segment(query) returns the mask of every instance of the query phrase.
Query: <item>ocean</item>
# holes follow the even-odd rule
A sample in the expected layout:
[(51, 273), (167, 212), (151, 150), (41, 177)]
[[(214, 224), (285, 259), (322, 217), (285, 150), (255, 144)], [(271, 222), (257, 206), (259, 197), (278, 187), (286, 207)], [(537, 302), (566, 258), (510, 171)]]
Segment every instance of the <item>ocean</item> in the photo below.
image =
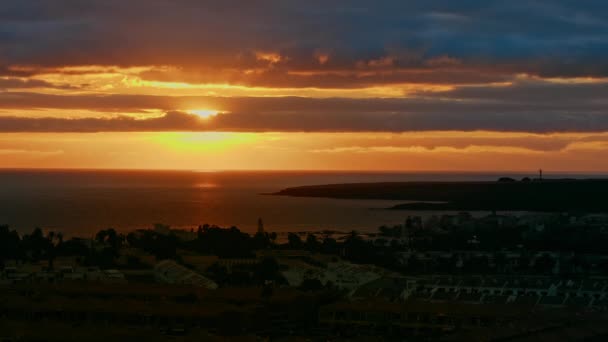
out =
[[(7, 224), (25, 234), (36, 227), (62, 232), (67, 236), (91, 236), (99, 230), (111, 227), (123, 232), (140, 228), (149, 228), (158, 222), (177, 228), (189, 229), (205, 223), (228, 227), (235, 226), (246, 232), (255, 232), (258, 218), (262, 218), (267, 231), (313, 231), (326, 230), (371, 232), (381, 225), (399, 224), (409, 215), (431, 215), (440, 213), (381, 210), (404, 201), (327, 199), (319, 198), (299, 198), (265, 195), (292, 186), (338, 183), (401, 181), (443, 181), (494, 180), (502, 176), (518, 178), (535, 174), (491, 173), (436, 173), (350, 172), (239, 171), (234, 172), (154, 171), (32, 170), (0, 170), (0, 224)], [(560, 177), (587, 177), (590, 175), (561, 174)]]

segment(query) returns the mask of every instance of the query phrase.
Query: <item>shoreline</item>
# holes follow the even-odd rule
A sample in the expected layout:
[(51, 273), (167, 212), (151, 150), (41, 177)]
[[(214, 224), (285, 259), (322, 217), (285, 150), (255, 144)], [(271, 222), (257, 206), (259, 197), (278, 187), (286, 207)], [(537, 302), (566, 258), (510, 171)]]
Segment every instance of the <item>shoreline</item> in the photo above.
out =
[(545, 212), (581, 211), (592, 212), (608, 212), (608, 204), (605, 199), (608, 192), (608, 179), (548, 179), (550, 180), (510, 181), (429, 182), (399, 182), (331, 184), (285, 188), (271, 195), (279, 196), (374, 200), (391, 200), (409, 202), (395, 205), (384, 209), (391, 210), (449, 211), (522, 211)]

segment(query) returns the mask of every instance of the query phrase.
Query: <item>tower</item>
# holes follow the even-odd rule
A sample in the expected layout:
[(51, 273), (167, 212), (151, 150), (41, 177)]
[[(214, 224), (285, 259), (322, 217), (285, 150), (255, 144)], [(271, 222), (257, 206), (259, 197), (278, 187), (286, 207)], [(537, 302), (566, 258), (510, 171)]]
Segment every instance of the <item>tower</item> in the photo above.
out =
[(257, 232), (260, 233), (264, 233), (264, 227), (263, 223), (262, 218), (259, 218), (258, 221), (258, 225)]
[(543, 179), (543, 173), (542, 169), (539, 169), (539, 180), (542, 181)]

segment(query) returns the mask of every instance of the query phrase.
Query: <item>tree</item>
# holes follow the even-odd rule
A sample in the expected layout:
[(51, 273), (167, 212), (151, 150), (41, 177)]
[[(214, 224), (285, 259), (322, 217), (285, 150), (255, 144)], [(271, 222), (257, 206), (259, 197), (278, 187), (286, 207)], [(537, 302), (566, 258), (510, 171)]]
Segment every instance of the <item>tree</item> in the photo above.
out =
[(356, 230), (352, 230), (348, 235), (347, 239), (346, 239), (347, 241), (352, 240), (354, 240), (361, 239), (358, 232)]
[(107, 231), (107, 242), (113, 249), (117, 249), (118, 248), (120, 243), (120, 239), (115, 229), (111, 228), (110, 227)]
[[(108, 252), (113, 254), (114, 256), (118, 256), (121, 247), (126, 239), (123, 234), (118, 234), (114, 228), (110, 228), (106, 230), (101, 230), (96, 234), (95, 239), (98, 243), (102, 244), (108, 248)], [(130, 237), (133, 243), (134, 234)]]
[(107, 231), (105, 230), (101, 230), (96, 233), (95, 240), (100, 243), (104, 243), (106, 241)]
[(130, 247), (135, 247), (137, 243), (137, 236), (135, 233), (131, 232), (127, 234), (126, 239), (127, 242)]
[(338, 251), (338, 244), (336, 240), (330, 237), (325, 237), (322, 242), (321, 249), (323, 253), (332, 254), (336, 254)]
[(266, 257), (257, 265), (256, 269), (255, 276), (261, 284), (265, 283), (267, 281), (275, 281), (282, 277), (280, 274), (280, 267), (278, 263), (275, 258), (270, 257)]
[(346, 238), (343, 244), (344, 257), (354, 262), (373, 262), (374, 247), (367, 243), (361, 238), (357, 232), (353, 230)]
[(253, 239), (253, 243), (256, 249), (265, 249), (269, 247), (271, 243), (270, 240), (269, 234), (264, 232), (258, 232), (254, 235)]
[(54, 267), (54, 261), (60, 248), (63, 241), (63, 235), (60, 233), (55, 234), (53, 231), (50, 231), (47, 236), (48, 243), (47, 244), (47, 249), (46, 253), (48, 260), (48, 268), (52, 270)]
[(301, 249), (303, 244), (301, 239), (298, 234), (290, 232), (288, 234), (288, 243), (289, 247), (295, 249)]
[(306, 240), (306, 249), (310, 250), (311, 251), (315, 251), (319, 250), (320, 244), (317, 238), (314, 234), (308, 234)]
[(200, 253), (215, 255), (226, 258), (239, 257), (249, 257), (253, 255), (255, 244), (255, 239), (252, 239), (248, 234), (241, 232), (238, 228), (233, 227), (226, 229), (215, 226), (210, 226), (206, 225), (201, 228), (197, 238), (189, 243), (190, 247)]
[(84, 256), (88, 254), (90, 249), (86, 246), (81, 239), (73, 238), (64, 242), (63, 241), (57, 246), (58, 248), (57, 255), (72, 256)]
[(49, 248), (48, 246), (49, 242), (47, 238), (43, 234), (42, 230), (39, 228), (35, 228), (33, 232), (29, 235), (24, 236), (23, 241), (23, 245), (24, 249), (31, 259), (37, 261), (41, 259), (45, 255)]
[(9, 229), (9, 226), (5, 225), (0, 225), (0, 268), (3, 268), (5, 260), (10, 259), (16, 259), (21, 257), (20, 253), (21, 247), (21, 240), (17, 232)]
[(271, 232), (269, 236), (271, 241), (273, 245), (276, 244), (277, 234), (276, 232)]

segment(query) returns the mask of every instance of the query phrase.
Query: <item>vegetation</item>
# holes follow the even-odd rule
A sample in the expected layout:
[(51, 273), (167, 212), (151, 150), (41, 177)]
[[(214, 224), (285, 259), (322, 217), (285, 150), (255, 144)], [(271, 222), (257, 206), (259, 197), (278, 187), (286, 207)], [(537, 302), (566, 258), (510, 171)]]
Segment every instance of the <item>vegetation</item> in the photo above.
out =
[[(0, 267), (9, 259), (28, 261), (46, 261), (51, 270), (57, 257), (76, 256), (82, 264), (102, 267), (141, 268), (144, 264), (136, 257), (128, 254), (121, 258), (123, 248), (136, 248), (153, 255), (157, 260), (172, 259), (180, 262), (180, 251), (223, 258), (254, 258), (257, 250), (274, 249), (293, 249), (325, 254), (343, 258), (354, 263), (374, 264), (397, 271), (412, 273), (428, 272), (451, 273), (546, 273), (557, 272), (570, 274), (583, 273), (608, 274), (608, 258), (591, 259), (589, 255), (608, 256), (608, 227), (571, 222), (571, 215), (554, 215), (543, 219), (541, 223), (525, 223), (507, 216), (491, 215), (477, 219), (467, 213), (431, 218), (423, 223), (420, 219), (409, 218), (401, 225), (379, 227), (377, 235), (365, 236), (353, 231), (340, 240), (333, 239), (331, 232), (315, 234), (288, 233), (286, 243), (277, 244), (277, 235), (273, 233), (257, 233), (252, 237), (235, 227), (225, 228), (203, 224), (186, 239), (179, 238), (176, 231), (137, 230), (124, 235), (111, 228), (99, 231), (92, 241), (75, 238), (67, 240), (59, 233), (49, 232), (45, 235), (39, 227), (31, 233), (21, 236), (7, 226), (0, 226)], [(229, 270), (219, 264), (212, 265), (206, 272), (220, 284), (240, 285), (284, 282), (280, 274), (280, 268), (275, 259), (265, 259), (258, 263), (234, 266)], [(302, 261), (318, 267), (325, 267), (317, 259), (301, 256)], [(429, 257), (424, 255), (443, 251), (445, 256)], [(508, 253), (516, 253), (518, 260), (514, 260)], [(316, 284), (307, 284), (307, 288), (315, 288)]]

